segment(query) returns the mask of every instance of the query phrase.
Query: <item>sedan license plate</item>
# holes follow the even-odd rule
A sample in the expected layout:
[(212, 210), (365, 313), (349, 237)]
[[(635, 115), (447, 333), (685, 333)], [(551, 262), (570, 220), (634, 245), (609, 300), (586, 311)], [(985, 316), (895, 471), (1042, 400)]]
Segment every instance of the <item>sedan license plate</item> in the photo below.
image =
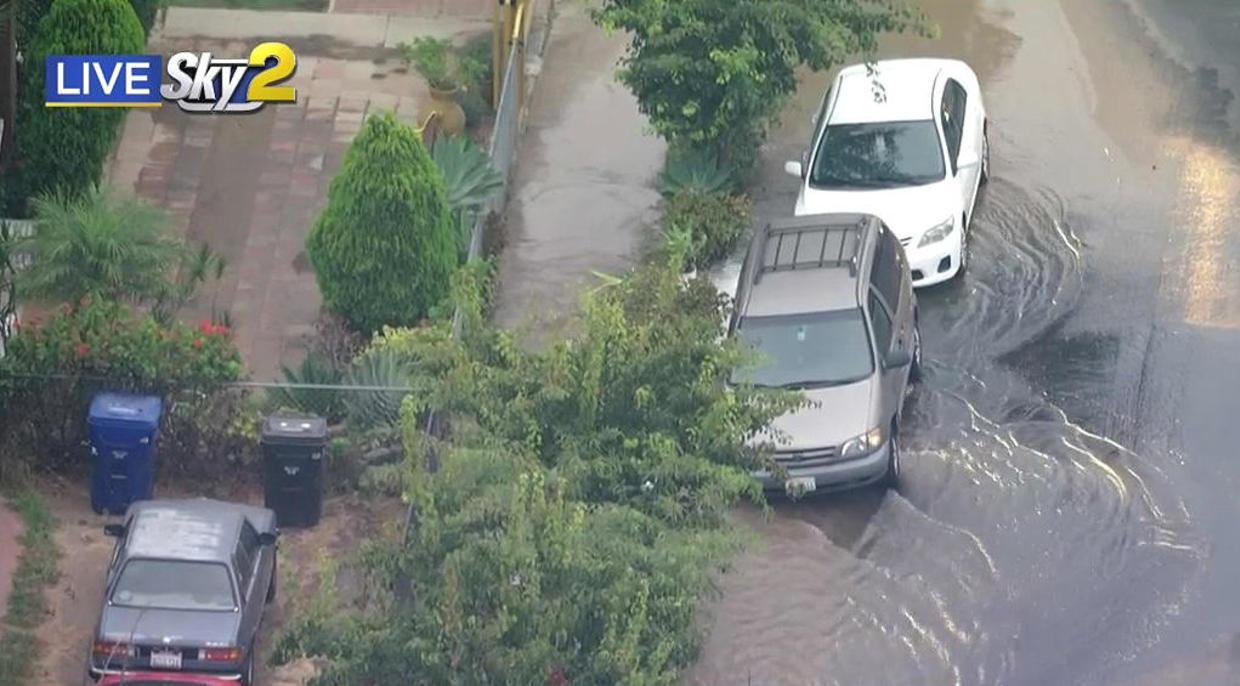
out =
[(816, 481), (814, 477), (796, 477), (788, 480), (785, 485), (788, 492), (798, 494), (811, 492), (816, 490)]
[(182, 655), (178, 652), (152, 652), (150, 659), (150, 665), (152, 668), (165, 669), (181, 669), (182, 665)]

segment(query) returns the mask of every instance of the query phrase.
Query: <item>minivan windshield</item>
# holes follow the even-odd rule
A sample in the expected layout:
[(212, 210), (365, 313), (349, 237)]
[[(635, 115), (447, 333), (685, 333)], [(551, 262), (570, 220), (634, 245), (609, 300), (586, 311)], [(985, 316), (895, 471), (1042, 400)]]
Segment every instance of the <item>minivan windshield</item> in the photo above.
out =
[(821, 140), (809, 179), (810, 186), (826, 189), (870, 189), (922, 185), (942, 180), (947, 172), (937, 130), (932, 120), (832, 125), (827, 127)]
[(874, 364), (862, 311), (857, 309), (791, 315), (744, 317), (738, 324), (738, 334), (744, 342), (753, 346), (761, 353), (762, 359), (756, 368), (739, 371), (733, 376), (733, 382), (748, 382), (758, 386), (804, 389), (847, 384), (864, 379), (873, 372)]
[(184, 610), (235, 610), (233, 590), (228, 568), (221, 563), (165, 560), (134, 559), (127, 562), (112, 592), (111, 601), (116, 604), (132, 607)]

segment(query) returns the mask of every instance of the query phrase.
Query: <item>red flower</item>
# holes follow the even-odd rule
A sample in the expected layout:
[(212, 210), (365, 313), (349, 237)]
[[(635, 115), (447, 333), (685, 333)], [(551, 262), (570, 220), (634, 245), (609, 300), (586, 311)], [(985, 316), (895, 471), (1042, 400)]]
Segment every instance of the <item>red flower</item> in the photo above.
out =
[(549, 669), (548, 680), (548, 686), (568, 686), (568, 681), (567, 677), (562, 669), (558, 667), (553, 667)]
[(201, 349), (201, 348), (203, 344), (203, 339), (201, 338), (196, 338), (193, 342), (193, 346), (197, 349)]
[(204, 333), (210, 333), (213, 326), (211, 322), (207, 320), (202, 320), (199, 325), (199, 330)]
[(77, 347), (77, 355), (79, 358), (87, 355), (89, 351), (89, 346), (85, 344), (79, 344)]
[(79, 304), (80, 306), (85, 307), (89, 305), (90, 301), (89, 296), (84, 296), (80, 299)]

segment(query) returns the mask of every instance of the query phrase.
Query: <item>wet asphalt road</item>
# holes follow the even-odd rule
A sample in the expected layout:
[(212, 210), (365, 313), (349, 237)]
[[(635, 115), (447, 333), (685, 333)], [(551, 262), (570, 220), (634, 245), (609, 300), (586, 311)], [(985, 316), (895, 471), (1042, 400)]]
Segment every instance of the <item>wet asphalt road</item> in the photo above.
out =
[[(973, 258), (964, 281), (920, 292), (929, 374), (906, 408), (904, 485), (898, 494), (870, 492), (779, 504), (772, 520), (742, 515), (763, 535), (724, 581), (700, 662), (685, 680), (690, 684), (1005, 684), (1017, 686), (1092, 684), (1240, 685), (1240, 461), (1233, 436), (1240, 396), (1240, 103), (1240, 3), (1227, 0), (928, 0), (922, 4), (943, 30), (939, 41), (899, 39), (886, 42), (883, 56), (944, 55), (967, 59), (980, 73), (991, 119), (994, 181), (984, 192), (970, 238)], [(765, 152), (755, 200), (763, 215), (789, 213), (796, 181), (782, 175), (782, 162), (796, 157), (810, 135), (810, 118), (831, 75), (809, 75)]]

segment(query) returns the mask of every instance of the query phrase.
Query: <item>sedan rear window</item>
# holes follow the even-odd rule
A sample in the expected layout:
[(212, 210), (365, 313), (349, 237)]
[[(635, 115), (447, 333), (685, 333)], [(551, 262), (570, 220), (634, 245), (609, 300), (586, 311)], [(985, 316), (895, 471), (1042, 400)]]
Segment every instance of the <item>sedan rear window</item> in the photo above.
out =
[(857, 189), (890, 188), (926, 184), (945, 179), (946, 169), (938, 132), (932, 119), (921, 121), (831, 125), (827, 127), (819, 146), (809, 178), (810, 186), (826, 189)]
[(232, 610), (236, 608), (228, 567), (218, 563), (136, 559), (127, 562), (112, 592), (111, 601), (116, 604), (132, 607), (186, 610)]

